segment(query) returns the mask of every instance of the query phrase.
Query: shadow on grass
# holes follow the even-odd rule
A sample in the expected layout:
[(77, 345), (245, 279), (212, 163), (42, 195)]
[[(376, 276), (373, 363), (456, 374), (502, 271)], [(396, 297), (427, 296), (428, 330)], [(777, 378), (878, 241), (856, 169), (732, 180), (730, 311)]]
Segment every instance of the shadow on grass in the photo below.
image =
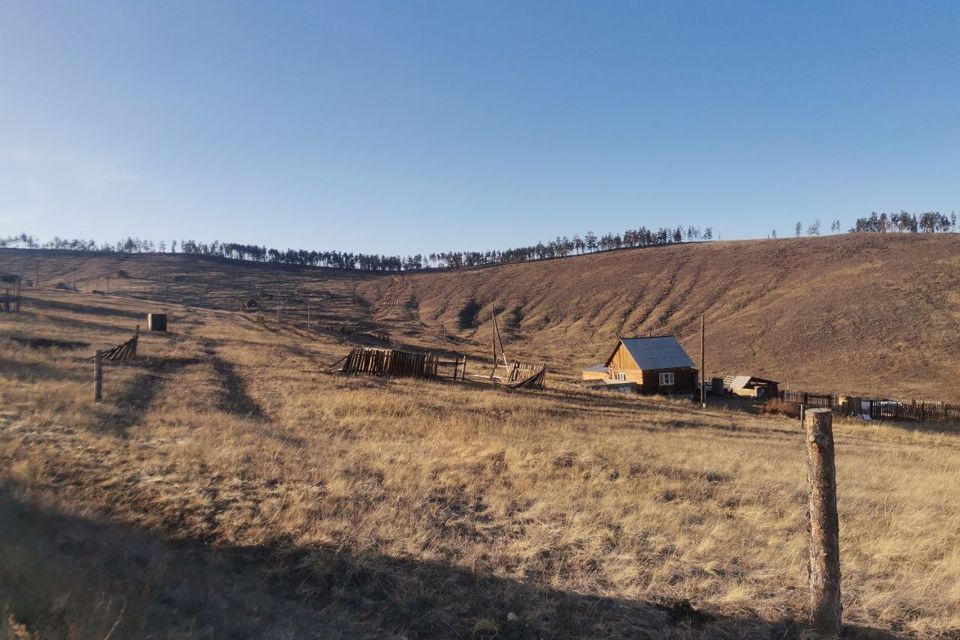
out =
[(221, 411), (235, 415), (260, 419), (265, 417), (262, 407), (249, 395), (245, 379), (237, 371), (235, 365), (212, 353), (210, 358), (218, 383), (219, 394), (218, 407)]
[(50, 349), (73, 350), (89, 347), (90, 343), (81, 341), (70, 341), (53, 339), (41, 337), (29, 338), (14, 336), (10, 338), (15, 342), (33, 349)]
[(78, 372), (44, 363), (18, 361), (10, 358), (0, 357), (0, 378), (5, 378), (22, 382), (34, 382), (38, 380), (61, 381), (76, 381), (86, 379), (92, 379), (92, 375), (86, 378)]
[[(770, 621), (752, 617), (733, 617), (696, 609), (684, 601), (637, 601), (556, 590), (538, 582), (503, 578), (439, 562), (392, 558), (372, 553), (356, 555), (340, 548), (283, 546), (211, 547), (197, 540), (167, 540), (161, 535), (122, 524), (63, 514), (15, 499), (16, 487), (0, 488), (0, 600), (14, 620), (44, 637), (179, 638), (485, 638), (489, 639), (580, 638), (801, 638), (805, 625), (790, 619)], [(849, 626), (843, 637), (893, 640), (897, 636), (878, 630)]]
[(40, 298), (27, 297), (22, 298), (22, 304), (39, 309), (64, 311), (73, 313), (102, 316), (115, 316), (132, 319), (142, 320), (145, 327), (146, 321), (146, 312), (136, 312), (108, 307), (89, 304), (85, 304)]
[[(138, 424), (147, 412), (166, 381), (164, 376), (168, 374), (176, 374), (181, 368), (202, 363), (200, 358), (151, 358), (147, 357), (125, 362), (104, 364), (104, 398), (115, 403), (120, 412), (111, 416), (105, 421), (103, 427), (117, 435), (125, 437), (129, 428)], [(109, 386), (110, 370), (121, 367), (143, 369), (117, 391), (111, 392)]]

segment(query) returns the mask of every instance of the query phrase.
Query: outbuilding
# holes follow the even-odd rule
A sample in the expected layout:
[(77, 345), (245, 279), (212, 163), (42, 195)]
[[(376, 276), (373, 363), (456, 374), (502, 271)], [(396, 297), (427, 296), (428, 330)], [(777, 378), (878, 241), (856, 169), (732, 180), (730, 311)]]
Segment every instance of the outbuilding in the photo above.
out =
[(729, 376), (724, 379), (724, 388), (733, 394), (742, 397), (750, 397), (762, 400), (777, 397), (779, 392), (778, 386), (778, 382), (747, 375), (739, 375), (737, 376)]
[(600, 363), (584, 368), (582, 371), (582, 380), (586, 381), (603, 380), (608, 377), (608, 370), (605, 364)]
[(620, 383), (632, 382), (637, 384), (640, 391), (644, 393), (674, 394), (691, 393), (697, 386), (697, 372), (693, 361), (673, 335), (625, 338), (619, 337), (617, 345), (605, 363), (608, 373), (607, 378)]

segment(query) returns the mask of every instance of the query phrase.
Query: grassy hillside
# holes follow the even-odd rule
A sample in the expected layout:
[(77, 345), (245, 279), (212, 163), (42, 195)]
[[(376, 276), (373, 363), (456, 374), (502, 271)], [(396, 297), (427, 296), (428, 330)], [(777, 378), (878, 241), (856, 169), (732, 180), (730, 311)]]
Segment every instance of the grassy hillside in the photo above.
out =
[[(234, 313), (169, 304), (171, 334), (144, 334), (138, 361), (106, 365), (103, 404), (92, 403), (90, 352), (126, 340), (147, 304), (125, 298), (48, 291), (31, 294), (22, 314), (0, 314), (0, 632), (19, 638), (394, 638), (804, 638), (806, 504), (803, 440), (795, 420), (693, 408), (689, 402), (598, 394), (552, 379), (546, 392), (506, 392), (486, 385), (351, 378), (325, 373), (324, 366), (354, 343), (355, 335), (262, 325)], [(956, 435), (840, 421), (836, 422), (845, 617), (855, 638), (948, 638), (960, 633), (960, 522), (956, 504), (960, 442)], [(413, 278), (412, 284), (337, 274), (314, 286), (354, 288), (373, 301), (375, 286), (411, 287), (422, 297), (415, 308), (403, 290), (379, 310), (387, 322), (414, 323), (390, 314), (435, 308), (441, 320), (457, 309), (427, 295), (427, 284), (440, 292), (454, 274)], [(562, 342), (539, 314), (545, 293), (527, 302), (529, 328), (544, 322), (540, 339)], [(529, 266), (544, 273), (618, 257)], [(229, 269), (230, 286), (262, 269)], [(478, 284), (512, 269), (465, 274)], [(207, 278), (209, 264), (199, 261), (191, 278)]]
[[(38, 257), (42, 282), (87, 278), (86, 288), (106, 286), (102, 277), (124, 269), (132, 278), (111, 280), (111, 287), (138, 295), (235, 308), (245, 294), (284, 292), (283, 318), (306, 320), (305, 297), (313, 298), (313, 319), (387, 329), (397, 342), (463, 351), (477, 357), (489, 357), (492, 309), (502, 310), (508, 355), (549, 362), (557, 373), (573, 376), (580, 366), (596, 363), (608, 354), (617, 335), (675, 332), (699, 361), (698, 317), (705, 312), (708, 325), (707, 374), (749, 373), (773, 378), (801, 390), (960, 401), (960, 340), (960, 235), (856, 235), (821, 238), (709, 243), (628, 250), (533, 263), (454, 271), (391, 275), (241, 264), (179, 256), (89, 257), (0, 250), (0, 264), (31, 274)], [(465, 314), (472, 302), (478, 312)], [(264, 300), (272, 315), (275, 303)]]

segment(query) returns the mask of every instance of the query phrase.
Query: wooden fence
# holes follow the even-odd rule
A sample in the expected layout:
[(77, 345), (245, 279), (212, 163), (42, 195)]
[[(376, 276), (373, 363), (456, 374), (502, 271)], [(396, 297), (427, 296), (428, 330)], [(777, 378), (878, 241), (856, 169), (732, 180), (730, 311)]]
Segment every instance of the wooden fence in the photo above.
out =
[(7, 312), (20, 312), (22, 284), (22, 280), (21, 276), (5, 275), (0, 277), (0, 286), (4, 286), (4, 292), (0, 294), (0, 311)]
[(522, 363), (518, 361), (514, 361), (510, 365), (508, 377), (506, 383), (513, 388), (524, 386), (525, 387), (543, 388), (545, 380), (546, 370), (546, 364), (534, 365)]
[[(139, 324), (132, 338), (108, 350), (102, 351), (101, 355), (104, 360), (117, 361), (121, 361), (135, 358), (137, 354), (137, 345), (139, 337)], [(87, 360), (92, 360), (97, 356), (92, 356)]]
[(855, 416), (868, 416), (874, 420), (896, 420), (930, 422), (947, 422), (960, 423), (960, 405), (940, 402), (883, 400), (849, 396), (839, 396), (782, 390), (778, 396), (782, 400), (815, 408), (829, 408), (840, 414)]
[(454, 360), (442, 360), (439, 355), (427, 352), (415, 352), (392, 349), (382, 349), (359, 347), (353, 349), (342, 361), (341, 373), (402, 377), (433, 378), (447, 378), (455, 380), (464, 380), (467, 357), (458, 355)]

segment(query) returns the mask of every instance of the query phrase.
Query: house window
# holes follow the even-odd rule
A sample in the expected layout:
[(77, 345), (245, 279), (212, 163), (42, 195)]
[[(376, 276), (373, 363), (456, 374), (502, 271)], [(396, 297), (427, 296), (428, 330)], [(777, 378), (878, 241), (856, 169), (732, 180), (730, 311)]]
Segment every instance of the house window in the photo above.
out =
[(673, 386), (675, 381), (674, 372), (661, 372), (659, 375), (659, 386)]
[(616, 375), (616, 379), (619, 381), (626, 381), (626, 374), (622, 372), (618, 372)]

